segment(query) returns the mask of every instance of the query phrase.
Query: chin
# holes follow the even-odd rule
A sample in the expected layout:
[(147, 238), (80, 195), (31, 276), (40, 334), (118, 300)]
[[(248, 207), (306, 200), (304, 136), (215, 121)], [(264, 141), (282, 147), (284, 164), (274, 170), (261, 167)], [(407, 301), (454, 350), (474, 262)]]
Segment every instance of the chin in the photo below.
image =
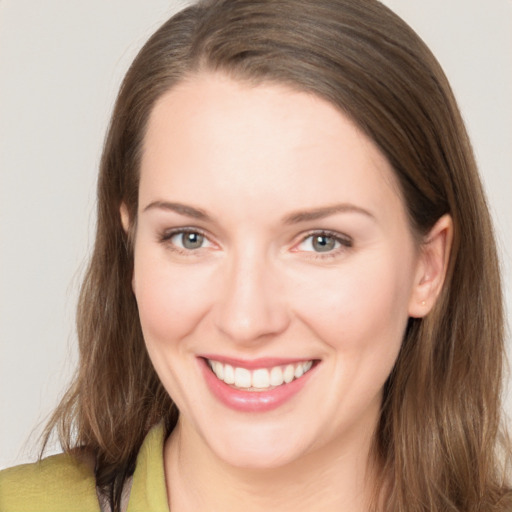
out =
[(262, 470), (270, 470), (280, 468), (288, 465), (296, 460), (297, 456), (292, 453), (280, 450), (276, 451), (275, 446), (265, 446), (260, 448), (256, 447), (242, 450), (232, 448), (229, 452), (217, 454), (227, 464), (237, 468), (257, 471)]
[(255, 470), (274, 469), (288, 465), (301, 458), (308, 452), (309, 444), (305, 440), (295, 439), (291, 436), (289, 431), (281, 432), (259, 425), (259, 428), (250, 429), (243, 432), (233, 432), (226, 436), (217, 436), (208, 444), (217, 457), (229, 465), (237, 468)]

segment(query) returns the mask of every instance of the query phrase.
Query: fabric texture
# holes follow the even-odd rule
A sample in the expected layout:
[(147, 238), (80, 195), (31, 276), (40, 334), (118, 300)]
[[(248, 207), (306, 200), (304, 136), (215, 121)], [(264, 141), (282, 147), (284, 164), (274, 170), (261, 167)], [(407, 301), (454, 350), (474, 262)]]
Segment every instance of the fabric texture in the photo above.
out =
[[(18, 466), (0, 471), (0, 512), (100, 512), (100, 506), (96, 492), (95, 479), (91, 465), (67, 454), (61, 454), (46, 458), (39, 462)], [(149, 432), (144, 441), (137, 457), (136, 467), (132, 482), (127, 512), (169, 512), (165, 482), (163, 459), (164, 427), (159, 424)]]

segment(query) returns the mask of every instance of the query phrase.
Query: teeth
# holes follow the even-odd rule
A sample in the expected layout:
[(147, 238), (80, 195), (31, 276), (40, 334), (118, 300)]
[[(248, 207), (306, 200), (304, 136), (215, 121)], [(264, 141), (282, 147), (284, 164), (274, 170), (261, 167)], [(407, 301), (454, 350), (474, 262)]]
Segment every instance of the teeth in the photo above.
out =
[(281, 368), (282, 367), (275, 367), (271, 369), (270, 374), (270, 384), (273, 386), (278, 386), (282, 385), (284, 381), (283, 372)]
[(220, 380), (224, 379), (224, 367), (221, 363), (217, 361), (213, 361), (212, 363), (215, 374), (217, 375)]
[(298, 378), (311, 369), (313, 361), (309, 361), (281, 366), (277, 366), (270, 368), (260, 368), (251, 371), (245, 368), (238, 367), (234, 367), (228, 364), (224, 364), (218, 361), (207, 360), (213, 372), (218, 378), (226, 383), (242, 389), (263, 390), (289, 383)]
[(247, 388), (251, 387), (251, 372), (244, 368), (240, 368), (236, 367), (234, 371), (235, 386), (241, 388)]
[[(225, 365), (224, 368), (224, 377), (213, 368), (214, 372), (220, 380), (225, 380), (223, 381), (227, 384), (234, 384), (235, 382), (235, 376), (233, 367), (229, 365)], [(222, 366), (222, 363), (217, 363), (221, 366)]]
[(264, 388), (268, 388), (270, 384), (270, 377), (269, 373), (267, 369), (258, 369), (253, 372), (252, 377), (252, 387), (257, 388), (263, 389)]
[(289, 364), (291, 365), (287, 365), (283, 373), (283, 378), (285, 383), (290, 383), (294, 378), (295, 369), (293, 365)]

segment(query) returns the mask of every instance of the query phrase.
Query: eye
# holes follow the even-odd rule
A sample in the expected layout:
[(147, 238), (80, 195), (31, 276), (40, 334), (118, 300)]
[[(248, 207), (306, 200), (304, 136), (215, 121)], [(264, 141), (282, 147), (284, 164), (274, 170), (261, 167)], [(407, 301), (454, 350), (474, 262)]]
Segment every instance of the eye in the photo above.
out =
[(201, 233), (193, 230), (182, 230), (180, 231), (174, 231), (165, 235), (162, 240), (169, 243), (177, 249), (187, 251), (192, 251), (203, 248), (209, 247), (213, 244)]
[(307, 252), (326, 253), (334, 252), (343, 246), (348, 247), (352, 247), (352, 241), (348, 238), (335, 234), (327, 232), (317, 232), (310, 235), (303, 239), (301, 243), (297, 247), (298, 250)]

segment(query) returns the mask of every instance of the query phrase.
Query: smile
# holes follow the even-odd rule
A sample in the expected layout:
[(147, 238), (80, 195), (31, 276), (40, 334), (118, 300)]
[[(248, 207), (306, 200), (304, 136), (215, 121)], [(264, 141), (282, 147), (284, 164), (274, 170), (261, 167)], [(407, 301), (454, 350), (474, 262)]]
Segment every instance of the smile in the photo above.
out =
[(206, 384), (212, 395), (223, 404), (233, 410), (244, 413), (263, 413), (271, 411), (284, 405), (295, 397), (313, 379), (322, 361), (316, 359), (288, 360), (264, 359), (249, 361), (224, 360), (220, 361), (213, 356), (202, 356), (197, 359)]
[(313, 364), (312, 360), (283, 365), (274, 366), (269, 368), (256, 368), (251, 370), (243, 367), (235, 367), (229, 364), (225, 364), (219, 361), (207, 359), (208, 365), (219, 380), (236, 388), (245, 390), (258, 392), (269, 390), (290, 383), (296, 379), (300, 378), (312, 368)]

